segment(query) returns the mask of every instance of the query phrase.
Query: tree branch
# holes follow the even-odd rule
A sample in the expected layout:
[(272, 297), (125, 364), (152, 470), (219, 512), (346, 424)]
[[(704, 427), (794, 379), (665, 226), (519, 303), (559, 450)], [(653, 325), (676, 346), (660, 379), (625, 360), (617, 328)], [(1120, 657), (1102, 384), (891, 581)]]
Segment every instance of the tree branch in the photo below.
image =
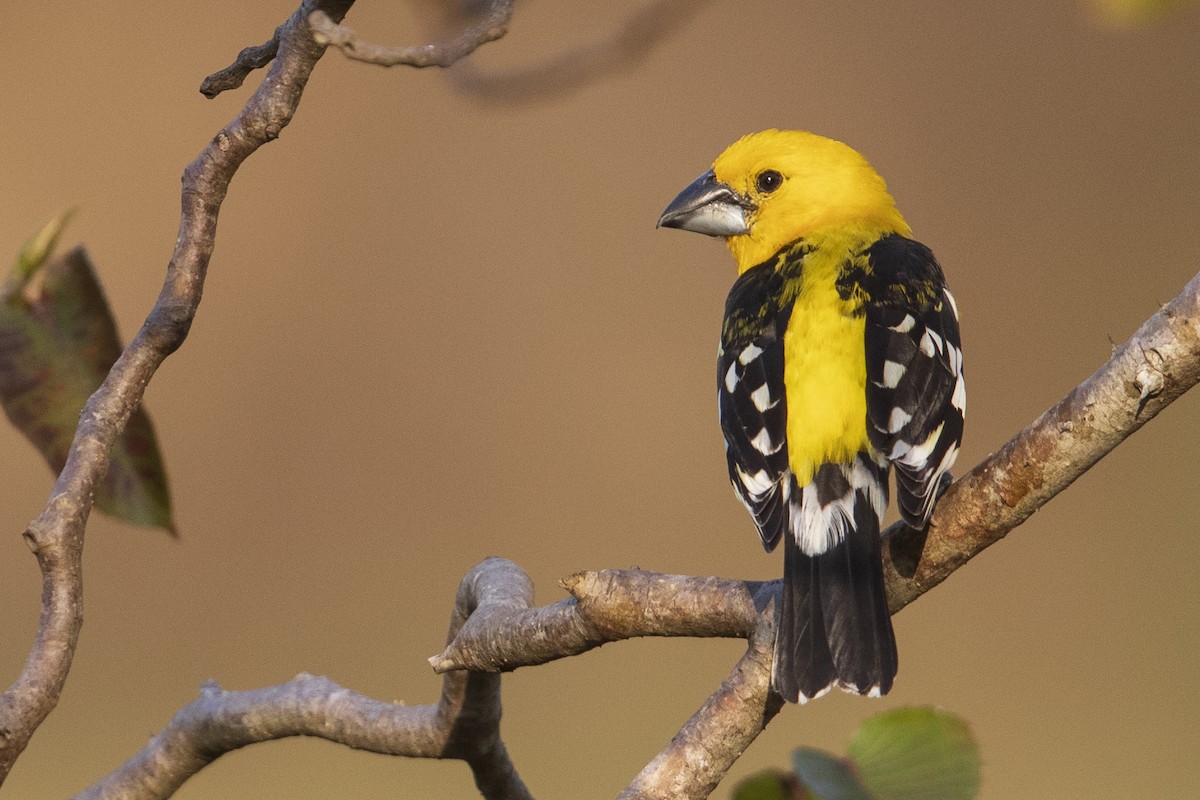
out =
[[(562, 582), (572, 597), (547, 607), (532, 608), (533, 587), (527, 575), (513, 562), (491, 557), (474, 568), (460, 583), (445, 650), (429, 662), (445, 676), (438, 705), (407, 708), (363, 698), (322, 679), (303, 676), (285, 685), (255, 692), (225, 693), (210, 687), (132, 760), (80, 797), (164, 797), (197, 770), (231, 748), (280, 736), (313, 735), (376, 752), (419, 757), (460, 758), (471, 764), (478, 785), (486, 798), (528, 798), (499, 737), (499, 672), (578, 654), (608, 642), (639, 636), (747, 637), (749, 648), (720, 687), (620, 795), (621, 800), (707, 797), (732, 765), (782, 707), (769, 688), (778, 581), (756, 582), (657, 574), (641, 570), (607, 570), (575, 574)], [(1090, 378), (945, 493), (926, 534), (894, 530), (885, 565), (893, 614), (924, 593), (1028, 516), (1200, 379), (1200, 274), (1173, 301), (1156, 314)], [(911, 560), (907, 579), (896, 569)]]
[(267, 76), (236, 119), (223, 129), (184, 173), (180, 230), (162, 291), (140, 331), (118, 359), (106, 379), (84, 406), (66, 465), (58, 477), (46, 507), (23, 534), (36, 556), (43, 575), (42, 608), (37, 635), (20, 676), (0, 697), (0, 782), (6, 777), (35, 730), (56, 705), (72, 661), (82, 623), (82, 552), (85, 526), (92, 506), (93, 490), (108, 468), (110, 449), (142, 397), (145, 387), (163, 360), (183, 343), (198, 306), (215, 236), (217, 216), (231, 178), (243, 161), (261, 145), (277, 137), (294, 113), (309, 74), (324, 49), (312, 41), (305, 22), (309, 13), (319, 8), (340, 19), (353, 0), (306, 0), (279, 32), (278, 56)]
[[(620, 798), (706, 798), (726, 770), (779, 710), (767, 700), (774, 613), (758, 613), (779, 592), (779, 582), (757, 583), (665, 575), (629, 570), (579, 574), (563, 583), (574, 597), (540, 610), (484, 603), (442, 654), (429, 660), (435, 669), (508, 670), (582, 652), (608, 641), (647, 635), (749, 636), (751, 646), (732, 675), (624, 792)], [(1200, 379), (1200, 277), (1196, 275), (1179, 295), (1152, 317), (1095, 374), (945, 492), (925, 533), (893, 525), (884, 564), (890, 607), (897, 612), (1010, 531)]]
[[(473, 569), (460, 583), (445, 651), (430, 661), (444, 675), (441, 699), (432, 706), (405, 707), (360, 696), (324, 679), (303, 675), (280, 686), (248, 692), (225, 692), (211, 684), (135, 757), (80, 797), (167, 798), (191, 775), (224, 753), (254, 742), (294, 735), (316, 736), (381, 753), (466, 760), (485, 798), (529, 798), (500, 738), (500, 672), (577, 654), (607, 642), (641, 635), (747, 637), (748, 649), (718, 690), (620, 796), (624, 798), (704, 798), (781, 707), (769, 688), (776, 584), (664, 575), (635, 570), (580, 573), (563, 582), (573, 597), (545, 608), (533, 608), (529, 578), (513, 563), (491, 558)], [(93, 488), (108, 467), (108, 453), (158, 367), (185, 339), (197, 309), (215, 237), (217, 217), (229, 183), (241, 163), (291, 121), (309, 75), (329, 42), (352, 58), (387, 65), (446, 66), (506, 32), (513, 0), (492, 0), (485, 18), (448, 43), (408, 48), (384, 48), (363, 44), (339, 24), (353, 0), (306, 0), (268, 43), (241, 51), (235, 63), (205, 80), (201, 90), (210, 96), (240, 84), (253, 68), (272, 67), (243, 110), (184, 171), (180, 231), (162, 291), (144, 325), (84, 409), (71, 453), (45, 508), (23, 534), (43, 570), (43, 600), (39, 629), (22, 673), (0, 698), (0, 781), (4, 778), (36, 729), (55, 706), (69, 670), (82, 622), (82, 548)], [(885, 564), (891, 607), (897, 612), (1016, 526), (1200, 379), (1200, 281), (1197, 275), (1178, 297), (1151, 318), (1101, 369), (946, 492), (927, 531), (891, 530)], [(601, 62), (583, 60), (589, 71)]]
[(736, 664), (731, 674), (672, 739), (665, 749), (643, 769), (619, 796), (617, 800), (700, 800), (708, 797), (735, 762), (782, 707), (783, 700), (770, 689), (775, 631), (774, 605), (760, 614), (758, 626), (750, 637), (747, 651)]
[[(446, 675), (438, 704), (409, 706), (375, 700), (341, 687), (327, 678), (303, 674), (284, 684), (252, 691), (226, 692), (210, 682), (202, 688), (200, 697), (183, 708), (141, 751), (107, 777), (75, 796), (75, 800), (158, 800), (172, 796), (186, 780), (225, 753), (253, 743), (294, 736), (313, 736), (365, 751), (397, 756), (460, 759), (468, 762), (483, 797), (492, 800), (532, 800), (507, 754), (499, 734), (500, 710), (500, 675), (457, 671)], [(460, 583), (446, 640), (451, 642), (481, 603), (524, 594), (526, 606), (533, 587), (519, 567), (500, 559), (489, 559), (472, 570)]]
[(777, 582), (754, 582), (662, 574), (632, 569), (578, 573), (561, 582), (573, 597), (547, 607), (530, 609), (528, 601), (512, 596), (487, 596), (456, 638), (450, 641), (444, 652), (429, 659), (436, 672), (461, 669), (484, 671), (508, 671), (582, 653), (608, 642), (643, 636), (673, 636), (750, 638), (760, 623), (760, 614), (777, 592)]
[(360, 40), (355, 32), (341, 25), (319, 10), (310, 15), (309, 20), (314, 39), (321, 44), (338, 48), (347, 58), (384, 67), (403, 65), (421, 68), (433, 66), (448, 67), (469, 55), (482, 45), (505, 36), (512, 15), (514, 0), (490, 0), (485, 13), (478, 21), (470, 25), (457, 37), (443, 42), (401, 47), (377, 45)]

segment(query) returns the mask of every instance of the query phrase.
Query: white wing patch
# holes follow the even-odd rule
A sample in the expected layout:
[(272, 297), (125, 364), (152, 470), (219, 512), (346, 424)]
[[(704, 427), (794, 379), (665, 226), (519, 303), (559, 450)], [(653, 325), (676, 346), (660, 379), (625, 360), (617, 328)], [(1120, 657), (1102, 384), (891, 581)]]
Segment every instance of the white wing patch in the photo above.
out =
[(902, 408), (898, 406), (892, 409), (888, 424), (888, 433), (896, 433), (902, 429), (912, 418), (912, 414), (907, 412)]
[(740, 353), (737, 360), (743, 365), (747, 365), (754, 360), (764, 352), (762, 348), (753, 343), (751, 343), (744, 348)]
[(890, 389), (895, 389), (906, 370), (905, 365), (892, 361), (885, 361), (883, 368), (883, 378), (882, 387)]
[(751, 399), (755, 407), (758, 411), (762, 412), (774, 407), (777, 401), (772, 403), (769, 385), (764, 384), (751, 393)]
[(733, 394), (738, 386), (739, 380), (737, 372), (737, 361), (731, 363), (726, 373), (724, 380), (725, 387), (728, 393)]
[(761, 453), (765, 455), (769, 455), (778, 451), (780, 445), (773, 444), (768, 430), (764, 427), (751, 440), (751, 444)]
[(749, 496), (755, 499), (759, 499), (774, 487), (774, 483), (769, 475), (765, 470), (761, 470), (751, 475), (745, 472), (739, 467), (737, 471), (739, 479)]

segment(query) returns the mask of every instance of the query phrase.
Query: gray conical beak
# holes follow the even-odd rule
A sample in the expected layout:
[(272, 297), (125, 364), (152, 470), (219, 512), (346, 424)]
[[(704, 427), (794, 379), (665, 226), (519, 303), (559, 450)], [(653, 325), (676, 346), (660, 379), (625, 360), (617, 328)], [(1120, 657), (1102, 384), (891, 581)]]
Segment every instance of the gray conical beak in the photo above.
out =
[(749, 231), (745, 212), (754, 208), (728, 186), (716, 180), (713, 170), (709, 170), (683, 189), (663, 212), (658, 222), (657, 227), (677, 228), (712, 236), (729, 236), (745, 234)]

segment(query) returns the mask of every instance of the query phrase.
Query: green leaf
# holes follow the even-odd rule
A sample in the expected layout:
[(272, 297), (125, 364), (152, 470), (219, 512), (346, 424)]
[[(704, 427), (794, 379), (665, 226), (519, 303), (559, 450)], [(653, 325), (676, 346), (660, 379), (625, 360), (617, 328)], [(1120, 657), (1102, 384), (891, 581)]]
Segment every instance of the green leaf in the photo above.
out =
[[(67, 212), (46, 226), (25, 245), (12, 275), (0, 290), (0, 400), (9, 419), (32, 442), (57, 474), (64, 466), (83, 405), (105, 377), (122, 350), (115, 323), (91, 263), (82, 247), (48, 261), (49, 253), (71, 213)], [(133, 413), (124, 433), (114, 446), (107, 476), (96, 492), (97, 508), (134, 524), (161, 527), (174, 533), (166, 474), (151, 422), (141, 407)]]
[(797, 781), (795, 777), (775, 770), (766, 770), (751, 775), (740, 782), (734, 789), (733, 800), (807, 800), (812, 797)]
[(980, 784), (980, 761), (977, 747), (965, 722), (956, 716), (933, 708), (921, 707), (900, 709), (875, 716), (864, 724), (850, 745), (848, 752), (858, 774), (875, 800), (969, 800), (977, 795)]
[(27, 240), (19, 253), (15, 271), (17, 279), (22, 282), (28, 279), (46, 260), (55, 247), (64, 229), (76, 212), (76, 209), (72, 208), (64, 211), (45, 225), (42, 229)]
[(1099, 21), (1111, 27), (1128, 29), (1153, 23), (1171, 15), (1190, 5), (1195, 5), (1196, 0), (1089, 0), (1099, 16)]
[(810, 748), (799, 748), (792, 753), (793, 767), (797, 777), (806, 789), (818, 800), (871, 800), (873, 799), (855, 773), (853, 765), (847, 760), (838, 758), (819, 750)]

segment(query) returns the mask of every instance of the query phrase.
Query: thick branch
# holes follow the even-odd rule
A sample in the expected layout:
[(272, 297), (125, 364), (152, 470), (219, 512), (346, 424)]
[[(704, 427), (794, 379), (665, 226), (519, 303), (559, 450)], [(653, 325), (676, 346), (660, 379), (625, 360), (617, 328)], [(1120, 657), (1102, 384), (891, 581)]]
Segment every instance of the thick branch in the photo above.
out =
[(550, 606), (530, 609), (531, 594), (519, 594), (495, 576), (493, 590), (482, 594), (480, 606), (465, 625), (461, 635), (449, 642), (444, 652), (429, 659), (436, 672), (460, 669), (483, 671), (507, 671), (585, 652), (608, 642), (643, 636), (750, 637), (759, 623), (759, 616), (777, 590), (777, 584), (662, 574), (633, 569), (579, 573), (562, 581), (573, 597)]
[(773, 607), (760, 614), (760, 623), (750, 637), (748, 650), (737, 663), (730, 675), (674, 737), (664, 750), (642, 770), (619, 796), (618, 800), (701, 800), (708, 797), (733, 764), (781, 708), (783, 700), (769, 689), (775, 630)]
[(421, 68), (433, 66), (448, 67), (469, 55), (482, 45), (505, 36), (513, 11), (513, 0), (491, 0), (484, 15), (453, 39), (438, 43), (397, 47), (371, 44), (359, 39), (355, 32), (339, 24), (321, 11), (314, 12), (309, 19), (314, 38), (321, 44), (338, 48), (347, 58), (384, 67), (403, 65)]
[[(253, 743), (293, 736), (313, 736), (371, 752), (398, 756), (460, 759), (468, 762), (483, 797), (492, 800), (532, 800), (512, 764), (499, 734), (500, 712), (500, 675), (456, 671), (445, 676), (439, 703), (412, 707), (370, 699), (341, 687), (327, 678), (301, 675), (284, 684), (252, 691), (226, 692), (211, 683), (137, 754), (107, 777), (76, 796), (75, 800), (158, 800), (171, 796), (187, 779), (225, 753)], [(489, 559), (472, 570), (460, 583), (446, 639), (452, 641), (484, 597), (496, 598), (515, 593), (531, 592), (529, 581), (517, 566), (499, 559)]]
[(183, 343), (198, 305), (215, 235), (217, 216), (230, 180), (240, 164), (261, 145), (277, 137), (293, 115), (310, 72), (324, 50), (308, 36), (306, 16), (318, 7), (340, 19), (353, 0), (305, 0), (279, 34), (279, 57), (240, 115), (220, 132), (184, 173), (180, 230), (162, 291), (145, 323), (84, 408), (70, 453), (43, 512), (31, 523), (23, 536), (37, 557), (43, 576), (42, 611), (37, 635), (21, 675), (0, 698), (0, 781), (5, 777), (39, 725), (55, 706), (69, 670), (82, 622), (82, 580), (81, 559), (84, 531), (92, 503), (93, 488), (107, 470), (110, 450), (161, 362)]

